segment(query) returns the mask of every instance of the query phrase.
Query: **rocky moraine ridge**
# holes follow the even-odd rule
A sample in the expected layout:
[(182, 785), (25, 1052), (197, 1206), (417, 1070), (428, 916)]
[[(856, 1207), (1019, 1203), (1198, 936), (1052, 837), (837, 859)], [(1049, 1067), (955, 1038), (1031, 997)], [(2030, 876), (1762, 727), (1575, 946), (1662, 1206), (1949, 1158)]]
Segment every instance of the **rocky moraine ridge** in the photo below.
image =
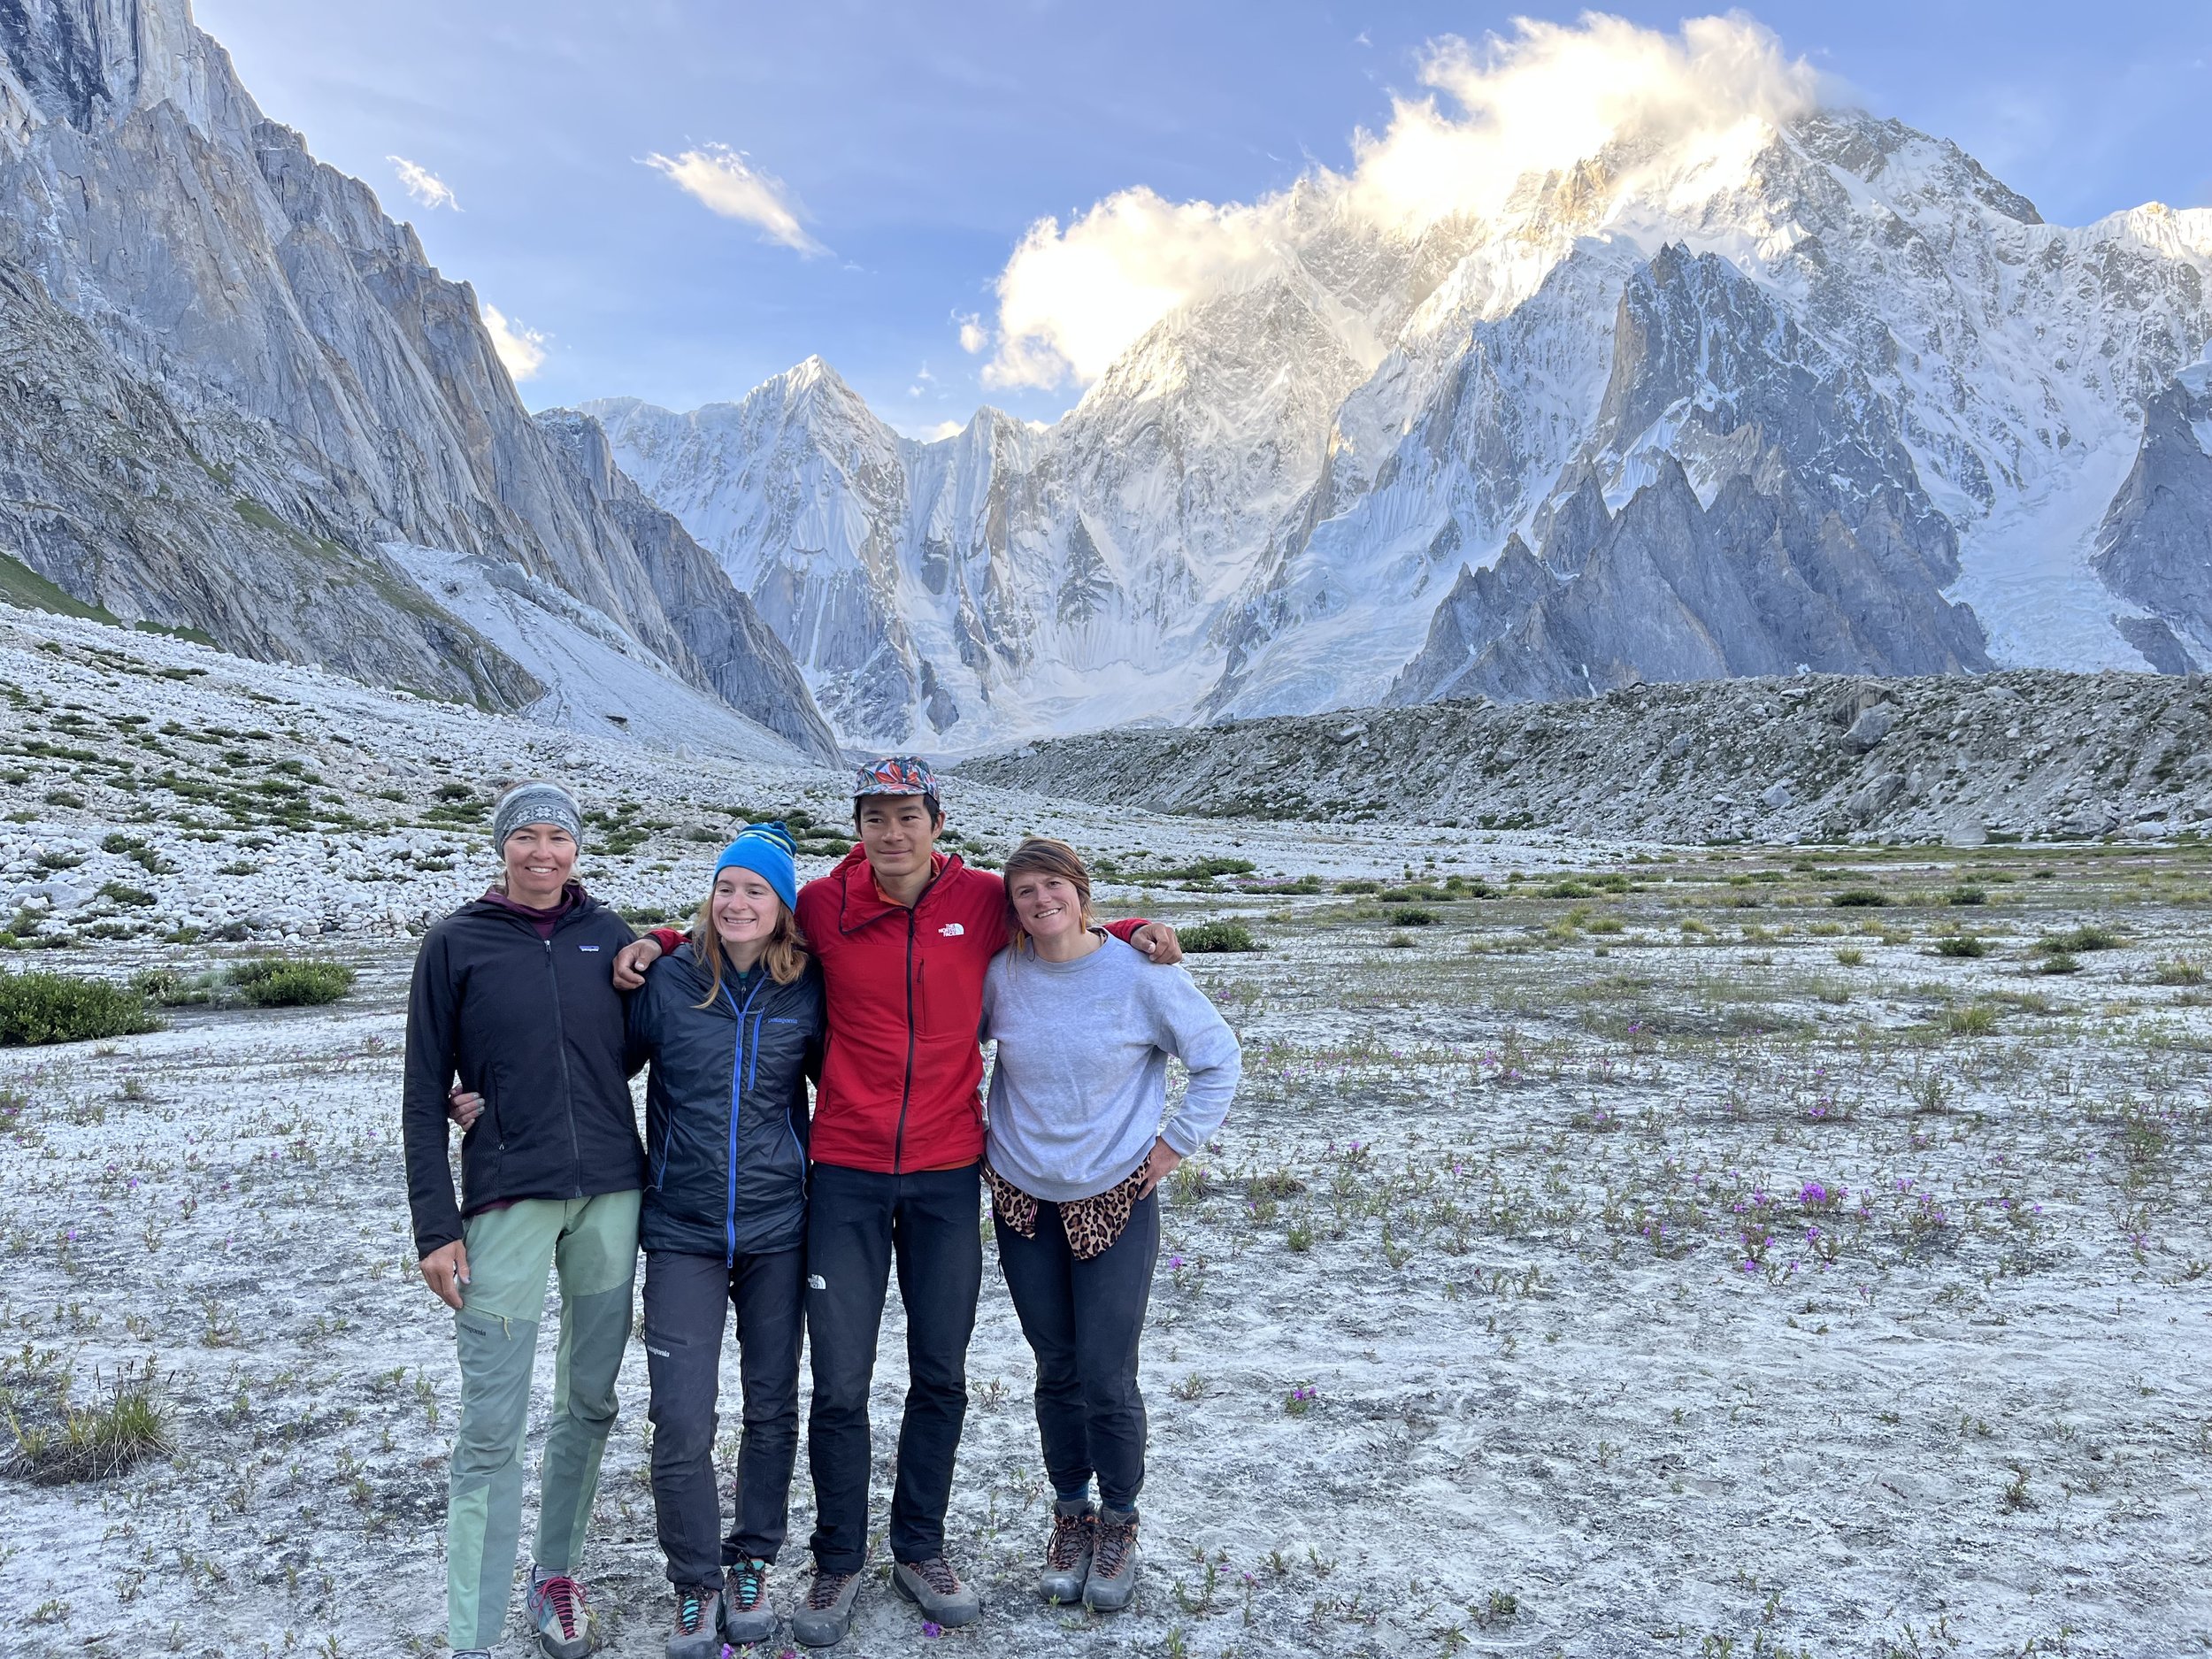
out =
[(1892, 679), (1815, 675), (1631, 687), (1576, 703), (1497, 706), (1477, 700), (1219, 724), (1198, 729), (1122, 731), (1068, 738), (966, 762), (959, 775), (989, 784), (1160, 812), (1278, 818), (1424, 819), (1466, 827), (1534, 828), (1669, 842), (1940, 839), (1949, 842), (2183, 834), (2212, 821), (2212, 683), (2205, 676), (2020, 672)]

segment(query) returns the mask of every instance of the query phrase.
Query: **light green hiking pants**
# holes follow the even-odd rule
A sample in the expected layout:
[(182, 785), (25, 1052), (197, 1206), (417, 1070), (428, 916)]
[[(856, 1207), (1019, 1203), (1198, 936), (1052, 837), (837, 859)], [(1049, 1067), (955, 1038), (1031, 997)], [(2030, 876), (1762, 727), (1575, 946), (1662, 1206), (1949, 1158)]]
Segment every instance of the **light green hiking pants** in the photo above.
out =
[(573, 1571), (591, 1511), (605, 1441), (617, 1415), (616, 1382), (631, 1325), (641, 1194), (633, 1191), (575, 1200), (526, 1200), (466, 1219), (464, 1231), (470, 1277), (456, 1323), (462, 1400), (450, 1469), (448, 1525), (449, 1638), (453, 1648), (492, 1647), (500, 1638), (511, 1598), (521, 1511), (522, 1463), (533, 1366), (549, 1270), (557, 1271), (561, 1296), (554, 1405), (541, 1469), (541, 1501), (534, 1561), (548, 1572)]

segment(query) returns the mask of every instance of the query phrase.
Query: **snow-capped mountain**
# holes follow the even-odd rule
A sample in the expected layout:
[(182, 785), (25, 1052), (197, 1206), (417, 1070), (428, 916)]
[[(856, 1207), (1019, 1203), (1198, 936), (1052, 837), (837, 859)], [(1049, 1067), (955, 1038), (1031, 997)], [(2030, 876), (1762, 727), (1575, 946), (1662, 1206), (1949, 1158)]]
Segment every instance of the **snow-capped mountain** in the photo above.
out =
[(614, 629), (635, 668), (713, 701), (751, 687), (731, 716), (757, 745), (833, 757), (831, 741), (787, 655), (718, 567), (677, 526), (643, 523), (586, 456), (531, 420), (497, 357), (472, 290), (430, 268), (413, 230), (384, 216), (368, 187), (313, 160), (299, 134), (265, 119), (184, 0), (45, 0), (0, 6), (0, 554), (117, 619), (196, 631), (246, 655), (325, 663), (365, 679), (505, 708), (565, 695), (425, 591), (388, 546), (411, 547), (518, 569), (512, 595), (543, 582)]
[(958, 437), (926, 444), (897, 435), (814, 358), (734, 403), (678, 415), (627, 399), (592, 404), (626, 469), (690, 527), (788, 641), (841, 734), (964, 751), (1042, 732), (1469, 694), (1550, 698), (1642, 680), (1794, 670), (1921, 672), (2019, 665), (2150, 668), (2212, 661), (2212, 605), (2177, 600), (2173, 562), (2207, 564), (2204, 507), (2126, 508), (2128, 479), (2204, 457), (2180, 376), (2212, 341), (2212, 211), (2145, 207), (2076, 230), (2054, 226), (1953, 144), (1855, 111), (1821, 111), (1689, 137), (1622, 131), (1575, 166), (1525, 175), (1495, 213), (1391, 227), (1321, 187), (1294, 192), (1271, 253), (1171, 313), (1125, 352), (1057, 425), (1032, 430), (987, 408)]

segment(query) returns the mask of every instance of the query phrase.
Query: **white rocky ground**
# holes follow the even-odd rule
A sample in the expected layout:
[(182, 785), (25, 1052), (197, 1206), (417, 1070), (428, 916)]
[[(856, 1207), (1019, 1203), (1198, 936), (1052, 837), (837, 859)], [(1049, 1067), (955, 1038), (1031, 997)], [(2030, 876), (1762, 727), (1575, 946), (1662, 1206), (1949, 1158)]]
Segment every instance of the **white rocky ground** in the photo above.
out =
[[(1024, 1588), (1043, 1511), (1024, 1347), (1002, 1291), (987, 1283), (951, 1535), (988, 1598), (982, 1626), (930, 1641), (878, 1585), (849, 1651), (1157, 1654), (2166, 1655), (2212, 1648), (2206, 1534), (2212, 1241), (2204, 1208), (2211, 1015), (2198, 961), (2212, 850), (2194, 844), (1772, 852), (1571, 842), (1549, 834), (1141, 817), (959, 785), (955, 829), (996, 851), (1025, 827), (1052, 827), (1120, 864), (1116, 908), (1247, 920), (1265, 950), (1196, 959), (1195, 972), (1246, 1039), (1249, 1082), (1201, 1179), (1178, 1182), (1146, 1356), (1155, 1448), (1142, 1605), (1108, 1623), (1036, 1607)], [(588, 856), (588, 879), (625, 908), (664, 913), (695, 889), (734, 805), (836, 807), (836, 778), (626, 748), (223, 657), (176, 641), (19, 615), (0, 616), (5, 881), (33, 893), (0, 964), (111, 975), (271, 947), (338, 955), (365, 970), (351, 997), (319, 1011), (177, 1013), (169, 1030), (101, 1045), (0, 1052), (0, 1383), (34, 1420), (65, 1377), (81, 1397), (127, 1365), (161, 1373), (174, 1450), (120, 1479), (69, 1488), (6, 1482), (0, 1649), (32, 1655), (435, 1653), (442, 1620), (438, 1525), (456, 1386), (448, 1320), (412, 1274), (393, 1132), (411, 930), (477, 889), (489, 861), (469, 815), (501, 778), (551, 769), (641, 831), (630, 853)], [(611, 1653), (655, 1655), (664, 1607), (644, 1475), (644, 1371), (633, 1356), (594, 1532), (592, 1574)], [(2039, 972), (2038, 939), (2093, 923), (2119, 937), (2063, 976)], [(1140, 879), (1202, 856), (1252, 861), (1250, 877)], [(879, 1374), (879, 1427), (890, 1428), (903, 1371), (895, 1330)], [(1412, 901), (1334, 891), (1356, 877), (1411, 884)], [(242, 822), (249, 796), (278, 805), (292, 823)], [(69, 902), (111, 881), (152, 897)], [(143, 841), (148, 857), (98, 850), (110, 834)]]

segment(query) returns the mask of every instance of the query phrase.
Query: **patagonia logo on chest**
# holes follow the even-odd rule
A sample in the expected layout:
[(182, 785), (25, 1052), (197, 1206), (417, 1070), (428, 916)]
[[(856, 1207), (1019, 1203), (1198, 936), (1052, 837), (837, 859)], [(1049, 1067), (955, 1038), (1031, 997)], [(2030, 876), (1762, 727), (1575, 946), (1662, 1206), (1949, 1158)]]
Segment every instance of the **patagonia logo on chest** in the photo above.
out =
[(964, 936), (964, 926), (957, 921), (945, 925), (939, 929), (941, 935), (946, 937), (956, 937)]
[(796, 1025), (800, 1023), (795, 1018), (788, 1017), (770, 1017), (766, 1022), (770, 1024), (790, 1025)]
[(595, 944), (584, 944), (579, 946), (579, 950), (588, 953), (597, 953), (602, 948)]

